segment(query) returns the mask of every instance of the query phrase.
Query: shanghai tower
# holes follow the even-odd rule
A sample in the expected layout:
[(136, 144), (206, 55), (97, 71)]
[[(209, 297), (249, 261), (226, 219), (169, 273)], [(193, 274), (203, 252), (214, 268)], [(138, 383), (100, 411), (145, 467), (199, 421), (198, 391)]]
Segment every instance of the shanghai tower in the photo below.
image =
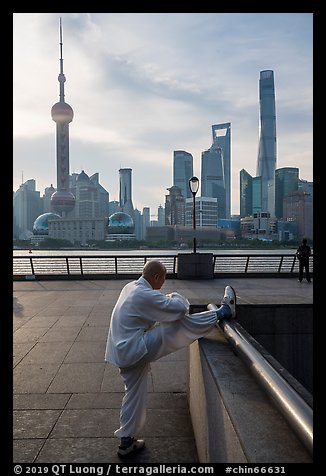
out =
[(260, 72), (259, 89), (260, 113), (260, 128), (259, 147), (257, 163), (256, 176), (261, 176), (261, 210), (264, 212), (270, 212), (271, 217), (275, 215), (275, 186), (276, 152), (276, 122), (275, 101), (274, 78), (274, 74), (272, 70), (264, 70)]

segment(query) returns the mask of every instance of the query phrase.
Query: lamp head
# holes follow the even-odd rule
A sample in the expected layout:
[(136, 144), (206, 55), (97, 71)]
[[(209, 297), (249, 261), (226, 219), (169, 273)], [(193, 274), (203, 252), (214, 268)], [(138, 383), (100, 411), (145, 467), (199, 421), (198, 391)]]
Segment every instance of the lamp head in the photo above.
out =
[(199, 179), (196, 177), (194, 176), (189, 179), (189, 187), (191, 191), (191, 192), (194, 196), (198, 192), (199, 186)]

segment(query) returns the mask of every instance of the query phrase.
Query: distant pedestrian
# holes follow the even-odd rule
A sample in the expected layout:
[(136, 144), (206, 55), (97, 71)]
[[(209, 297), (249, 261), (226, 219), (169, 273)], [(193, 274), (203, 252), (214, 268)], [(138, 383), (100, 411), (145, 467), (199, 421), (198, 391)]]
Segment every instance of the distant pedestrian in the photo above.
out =
[(299, 261), (299, 277), (297, 281), (302, 282), (304, 270), (305, 272), (305, 276), (308, 283), (312, 282), (311, 281), (311, 278), (309, 268), (309, 258), (311, 255), (311, 249), (310, 247), (307, 243), (307, 239), (303, 238), (296, 252), (296, 255)]
[(220, 320), (234, 318), (236, 314), (236, 297), (235, 292), (231, 286), (226, 286), (221, 301), (221, 306), (215, 311), (205, 311), (198, 313), (189, 314), (189, 301), (183, 296), (175, 292), (165, 295), (160, 290), (166, 279), (166, 268), (159, 260), (153, 260), (147, 262), (139, 279), (128, 283), (122, 290), (112, 313), (105, 354), (105, 360), (119, 367), (120, 375), (124, 383), (125, 390), (120, 413), (120, 427), (114, 432), (115, 436), (121, 439), (117, 454), (121, 457), (133, 454), (144, 447), (144, 441), (135, 437), (144, 425), (146, 416), (147, 386), (147, 379), (151, 362), (191, 344), (195, 340), (208, 334)]

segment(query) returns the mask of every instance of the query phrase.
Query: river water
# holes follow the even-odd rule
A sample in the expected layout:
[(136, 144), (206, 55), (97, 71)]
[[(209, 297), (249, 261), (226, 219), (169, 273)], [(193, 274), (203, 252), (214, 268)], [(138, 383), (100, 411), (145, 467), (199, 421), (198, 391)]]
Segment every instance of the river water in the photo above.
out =
[[(30, 254), (29, 250), (25, 250), (13, 249), (13, 256), (25, 256), (31, 254), (35, 256), (90, 256), (94, 255), (103, 256), (159, 256), (176, 255), (180, 253), (192, 253), (192, 249), (181, 250), (169, 249), (151, 249), (141, 250), (137, 249), (131, 250), (132, 249), (124, 250), (84, 250), (86, 249), (78, 250), (75, 249), (71, 250), (65, 250), (61, 249), (57, 250), (34, 250), (34, 248)], [(233, 255), (241, 254), (245, 255), (268, 254), (272, 255), (275, 254), (294, 255), (296, 249), (248, 249), (250, 248), (243, 249), (237, 248), (229, 249), (220, 249), (206, 250), (196, 250), (200, 253), (210, 253), (222, 255), (223, 254), (235, 254)]]

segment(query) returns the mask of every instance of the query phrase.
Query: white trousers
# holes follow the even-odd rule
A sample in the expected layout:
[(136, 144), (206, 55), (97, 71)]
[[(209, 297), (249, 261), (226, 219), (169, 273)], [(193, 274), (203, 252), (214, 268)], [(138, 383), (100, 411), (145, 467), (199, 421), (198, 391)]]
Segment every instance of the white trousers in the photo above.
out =
[(150, 363), (162, 357), (189, 345), (197, 339), (208, 334), (216, 324), (218, 319), (230, 316), (230, 310), (228, 306), (223, 305), (216, 311), (206, 311), (199, 313), (190, 314), (185, 318), (177, 321), (166, 323), (161, 323), (149, 330), (145, 332), (145, 340), (148, 353), (138, 362), (134, 366), (126, 368), (120, 368), (120, 374), (124, 383), (125, 393), (122, 402), (120, 414), (120, 428), (113, 433), (117, 437), (133, 437), (137, 435), (144, 425), (146, 417), (147, 395), (147, 379), (150, 368)]

